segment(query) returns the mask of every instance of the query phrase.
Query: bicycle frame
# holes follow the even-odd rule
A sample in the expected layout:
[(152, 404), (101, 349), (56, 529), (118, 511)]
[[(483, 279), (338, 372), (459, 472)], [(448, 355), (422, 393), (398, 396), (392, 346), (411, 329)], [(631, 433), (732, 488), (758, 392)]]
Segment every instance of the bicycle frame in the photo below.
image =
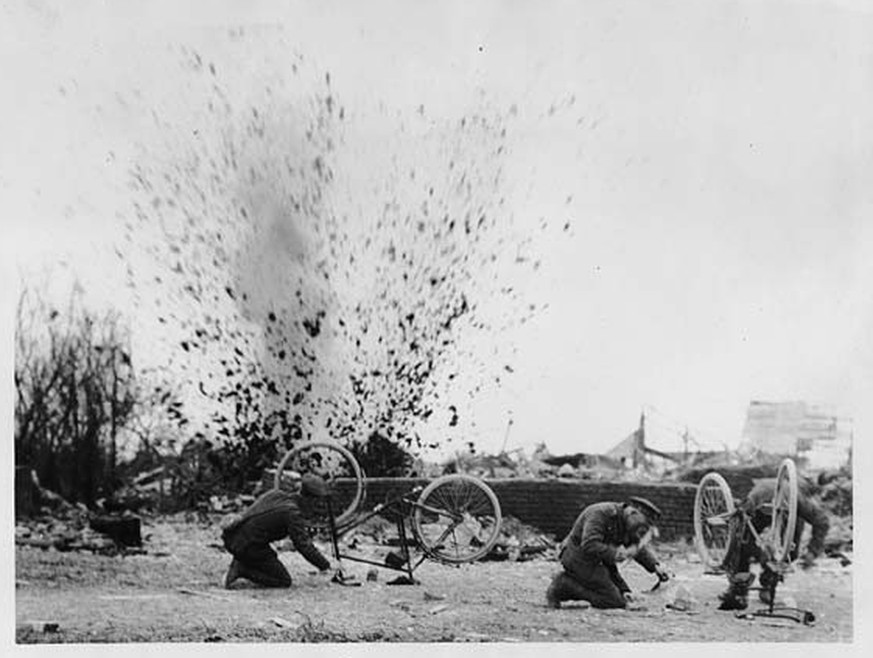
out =
[[(425, 488), (421, 486), (417, 486), (408, 492), (392, 498), (375, 506), (370, 512), (359, 515), (353, 520), (344, 524), (342, 531), (346, 532), (360, 526), (388, 509), (397, 511), (395, 522), (397, 527), (403, 564), (395, 566), (356, 555), (342, 552), (339, 546), (340, 531), (336, 524), (329, 497), (327, 503), (331, 542), (334, 555), (337, 560), (345, 559), (405, 573), (407, 579), (395, 584), (412, 584), (416, 582), (412, 573), (429, 557), (424, 551), (413, 564), (411, 548), (413, 544), (407, 534), (407, 519), (411, 514), (411, 509), (419, 509), (439, 515), (447, 515), (446, 511), (423, 505), (413, 498)], [(451, 532), (451, 528), (445, 531), (439, 540), (443, 539)]]

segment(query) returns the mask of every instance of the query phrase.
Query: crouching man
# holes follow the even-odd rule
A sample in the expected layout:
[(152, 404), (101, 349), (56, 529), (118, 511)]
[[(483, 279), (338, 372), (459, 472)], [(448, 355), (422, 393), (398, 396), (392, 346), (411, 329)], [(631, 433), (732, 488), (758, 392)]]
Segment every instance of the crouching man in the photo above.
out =
[(618, 571), (618, 565), (628, 559), (634, 559), (649, 572), (657, 575), (660, 583), (670, 579), (647, 544), (656, 533), (655, 524), (660, 516), (660, 510), (647, 499), (633, 497), (627, 503), (603, 502), (590, 505), (581, 512), (568, 535), (559, 546), (559, 558), (564, 570), (554, 577), (546, 593), (547, 606), (558, 609), (563, 600), (586, 600), (595, 608), (625, 608), (631, 599), (631, 590)]
[[(769, 605), (771, 593), (783, 577), (770, 567), (769, 559), (744, 520), (738, 517), (722, 566), (728, 578), (728, 588), (719, 595), (719, 610), (745, 610), (748, 605), (748, 592), (755, 579), (755, 574), (751, 572), (751, 562), (756, 562), (761, 566), (759, 600)], [(802, 478), (798, 491), (795, 533), (789, 555), (789, 562), (797, 560), (806, 523), (812, 527), (811, 537), (801, 560), (801, 567), (811, 568), (824, 549), (824, 544), (830, 525), (828, 514), (814, 499), (815, 485)], [(758, 534), (762, 534), (772, 524), (772, 504), (776, 483), (775, 478), (757, 481), (740, 506)]]
[(321, 478), (308, 474), (303, 476), (299, 493), (286, 491), (280, 488), (274, 488), (261, 495), (238, 517), (225, 527), (222, 533), (223, 543), (233, 558), (225, 578), (225, 587), (230, 588), (237, 579), (244, 578), (264, 587), (288, 588), (291, 584), (291, 577), (271, 546), (271, 542), (289, 537), (300, 554), (309, 562), (324, 573), (332, 567), (327, 558), (314, 546), (306, 529), (304, 511), (315, 499), (327, 496), (327, 486)]

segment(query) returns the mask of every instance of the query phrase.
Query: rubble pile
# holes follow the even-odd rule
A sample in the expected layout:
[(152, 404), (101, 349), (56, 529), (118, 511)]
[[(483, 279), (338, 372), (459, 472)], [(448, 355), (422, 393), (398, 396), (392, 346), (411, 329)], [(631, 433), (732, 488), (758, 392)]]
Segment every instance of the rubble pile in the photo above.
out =
[(494, 454), (480, 453), (469, 450), (457, 453), (443, 464), (441, 474), (460, 472), (488, 479), (522, 478), (527, 479), (557, 479), (601, 480), (650, 479), (643, 474), (623, 468), (620, 462), (601, 455), (582, 453), (566, 455), (552, 455), (542, 442), (528, 458), (521, 449)]
[(540, 475), (541, 470), (540, 465), (527, 460), (519, 450), (511, 453), (503, 452), (496, 454), (477, 453), (471, 450), (469, 451), (456, 453), (451, 459), (444, 463), (440, 474), (464, 473), (483, 478), (501, 479), (506, 478), (533, 477)]
[(501, 530), (496, 543), (492, 549), (483, 559), (495, 561), (525, 561), (540, 558), (552, 558), (557, 544), (553, 538), (511, 516), (507, 516), (502, 521)]
[(72, 504), (56, 493), (39, 485), (35, 476), (32, 481), (32, 494), (37, 507), (34, 514), (16, 519), (15, 540), (16, 545), (63, 551), (88, 551), (101, 554), (142, 553), (141, 519), (129, 510), (118, 513), (109, 513), (101, 506), (100, 511), (93, 511), (81, 503)]
[(125, 546), (108, 535), (91, 527), (91, 514), (86, 510), (75, 508), (71, 511), (64, 513), (41, 514), (30, 519), (17, 521), (15, 529), (15, 544), (46, 549), (52, 548), (59, 551), (89, 551), (100, 554), (116, 554), (120, 552), (142, 552), (142, 549)]

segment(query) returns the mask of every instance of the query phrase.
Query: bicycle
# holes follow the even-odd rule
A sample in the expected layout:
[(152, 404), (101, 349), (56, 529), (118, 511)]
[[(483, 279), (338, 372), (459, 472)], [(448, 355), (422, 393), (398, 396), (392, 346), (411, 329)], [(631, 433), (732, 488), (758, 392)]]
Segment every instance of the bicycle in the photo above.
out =
[(694, 518), (695, 543), (707, 574), (724, 574), (723, 564), (730, 546), (738, 542), (737, 534), (748, 529), (761, 551), (768, 568), (777, 575), (767, 587), (757, 588), (767, 590), (769, 607), (750, 613), (742, 613), (737, 616), (781, 617), (808, 624), (815, 620), (812, 612), (794, 607), (776, 605), (776, 587), (793, 569), (791, 565), (796, 549), (794, 545), (797, 519), (798, 475), (793, 460), (786, 458), (781, 462), (777, 472), (773, 501), (765, 510), (770, 516), (770, 525), (761, 533), (756, 529), (748, 512), (736, 505), (727, 481), (718, 472), (709, 472), (699, 481), (694, 500)]
[[(338, 444), (324, 441), (311, 441), (299, 445), (288, 451), (278, 465), (274, 485), (279, 488), (285, 471), (289, 470), (300, 476), (307, 473), (320, 476), (328, 485), (329, 495), (324, 501), (316, 504), (310, 514), (310, 524), (315, 530), (328, 531), (335, 559), (341, 564), (342, 558), (406, 573), (392, 584), (415, 584), (413, 572), (427, 559), (447, 564), (459, 565), (480, 559), (490, 552), (499, 537), (502, 521), (500, 504), (494, 492), (482, 480), (466, 474), (442, 475), (426, 485), (418, 485), (406, 493), (391, 496), (367, 512), (358, 513), (366, 495), (366, 476), (352, 453)], [(397, 527), (400, 546), (400, 561), (379, 562), (340, 550), (340, 537), (379, 515), (393, 520)], [(341, 565), (333, 580), (341, 584), (358, 584), (344, 574)], [(416, 548), (421, 555), (413, 556)]]

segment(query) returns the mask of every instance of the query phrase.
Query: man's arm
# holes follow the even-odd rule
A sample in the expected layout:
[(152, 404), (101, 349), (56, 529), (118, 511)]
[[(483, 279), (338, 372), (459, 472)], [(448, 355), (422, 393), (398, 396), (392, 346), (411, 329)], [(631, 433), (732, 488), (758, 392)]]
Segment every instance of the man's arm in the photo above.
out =
[(654, 553), (648, 546), (642, 546), (635, 555), (634, 558), (644, 569), (650, 573), (657, 573), (659, 563)]
[(621, 575), (616, 565), (607, 566), (610, 578), (622, 594), (629, 594), (632, 590)]
[(297, 550), (307, 561), (320, 570), (324, 571), (330, 568), (330, 563), (312, 542), (305, 525), (303, 517), (298, 510), (292, 508), (288, 531), (288, 535)]

